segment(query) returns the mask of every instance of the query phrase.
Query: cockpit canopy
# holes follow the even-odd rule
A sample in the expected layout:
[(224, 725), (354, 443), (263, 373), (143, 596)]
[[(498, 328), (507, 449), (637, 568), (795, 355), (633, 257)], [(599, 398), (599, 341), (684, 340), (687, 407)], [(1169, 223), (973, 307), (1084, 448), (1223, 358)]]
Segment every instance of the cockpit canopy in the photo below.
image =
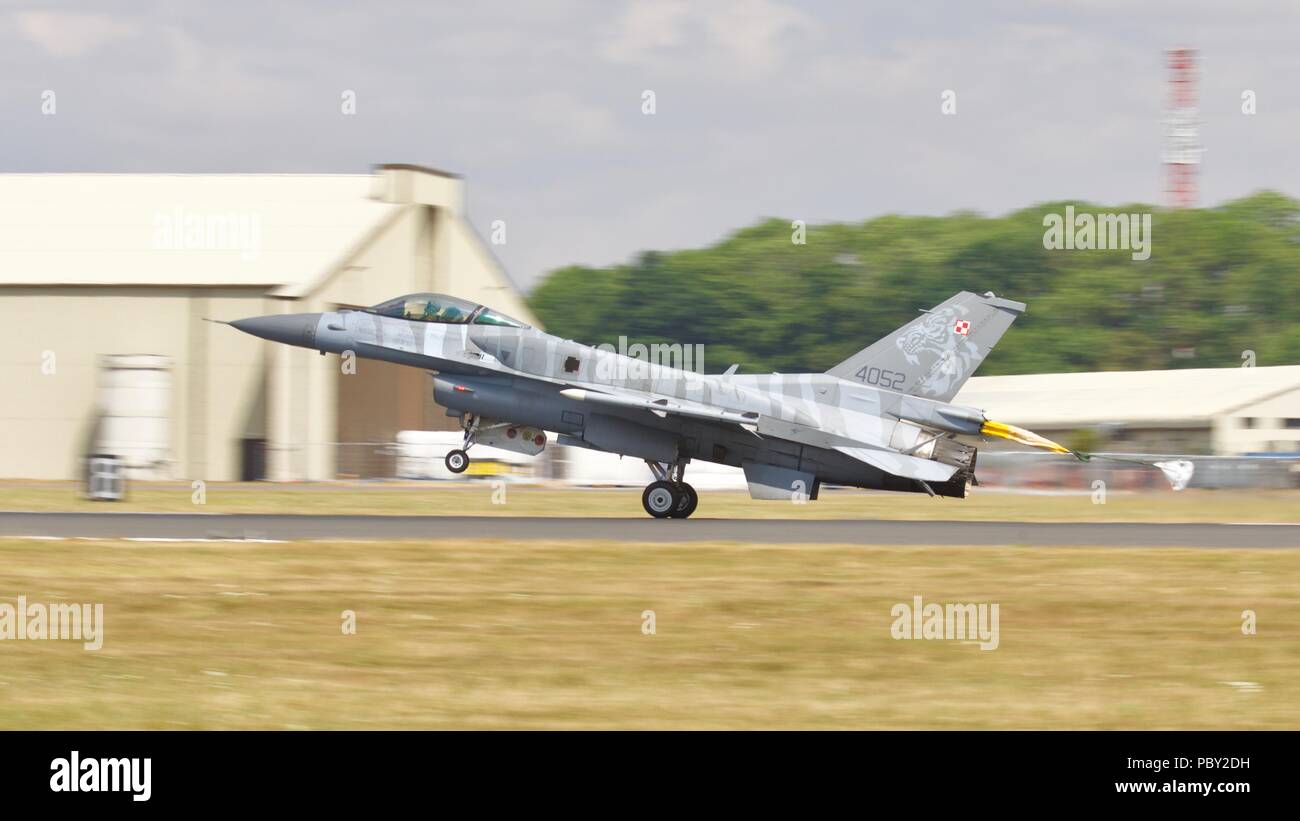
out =
[(428, 293), (416, 293), (395, 298), (374, 306), (368, 311), (384, 316), (419, 321), (453, 324), (468, 324), (489, 325), (516, 328), (527, 328), (526, 324), (481, 305), (447, 295)]

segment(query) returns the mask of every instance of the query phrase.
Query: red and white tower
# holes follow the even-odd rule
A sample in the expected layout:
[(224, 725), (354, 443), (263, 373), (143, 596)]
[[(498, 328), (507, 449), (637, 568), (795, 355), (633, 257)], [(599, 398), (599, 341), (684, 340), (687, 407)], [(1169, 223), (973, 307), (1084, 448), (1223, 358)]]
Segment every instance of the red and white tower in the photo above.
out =
[(1203, 150), (1199, 143), (1199, 124), (1197, 102), (1197, 54), (1194, 49), (1180, 48), (1167, 50), (1167, 63), (1169, 71), (1169, 102), (1165, 117), (1165, 133), (1163, 158), (1166, 174), (1166, 195), (1168, 204), (1174, 208), (1194, 207), (1197, 202), (1197, 176)]

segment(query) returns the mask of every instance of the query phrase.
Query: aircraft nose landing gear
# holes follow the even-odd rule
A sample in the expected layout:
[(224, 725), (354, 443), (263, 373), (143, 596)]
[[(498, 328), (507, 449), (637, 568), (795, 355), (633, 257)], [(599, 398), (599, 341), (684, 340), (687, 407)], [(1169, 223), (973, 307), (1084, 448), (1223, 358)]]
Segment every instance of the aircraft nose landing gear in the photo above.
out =
[(480, 422), (480, 417), (467, 413), (462, 419), (464, 434), (462, 448), (449, 451), (446, 455), (444, 460), (446, 468), (453, 474), (463, 473), (469, 466), (469, 458), (466, 451), (473, 446)]
[(647, 461), (657, 480), (645, 488), (642, 499), (643, 507), (654, 518), (687, 518), (694, 512), (698, 504), (698, 495), (694, 488), (682, 480), (684, 473), (684, 463), (669, 464)]
[(470, 460), (464, 450), (456, 449), (447, 453), (445, 457), (445, 465), (450, 472), (457, 474), (464, 472), (467, 468)]

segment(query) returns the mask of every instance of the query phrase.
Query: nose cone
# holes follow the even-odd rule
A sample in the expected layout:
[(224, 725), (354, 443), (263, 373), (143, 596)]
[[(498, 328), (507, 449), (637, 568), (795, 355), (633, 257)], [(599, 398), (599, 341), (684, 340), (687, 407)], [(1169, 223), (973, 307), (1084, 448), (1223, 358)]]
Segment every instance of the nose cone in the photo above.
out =
[(322, 316), (318, 313), (269, 315), (236, 320), (229, 324), (246, 333), (275, 342), (312, 348), (315, 347), (316, 329)]

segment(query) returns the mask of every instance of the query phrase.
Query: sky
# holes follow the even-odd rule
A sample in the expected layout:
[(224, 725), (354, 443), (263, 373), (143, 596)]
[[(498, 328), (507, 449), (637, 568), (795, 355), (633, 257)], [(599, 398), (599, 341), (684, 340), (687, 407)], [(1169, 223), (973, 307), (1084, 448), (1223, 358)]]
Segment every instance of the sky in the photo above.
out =
[[(1040, 202), (1073, 197), (1114, 205), (1162, 200), (1161, 149), (1166, 47), (1191, 46), (1201, 53), (1201, 203), (1213, 205), (1266, 187), (1299, 197), (1300, 3), (1092, 0), (1059, 3), (991, 0), (898, 3), (671, 0), (512, 2), (162, 2), (0, 2), (0, 171), (363, 172), (380, 163), (415, 163), (455, 172), (466, 177), (469, 216), (486, 238), (495, 219), (506, 222), (506, 243), (493, 248), (516, 282), (528, 289), (547, 271), (569, 264), (606, 265), (627, 261), (643, 250), (702, 247), (764, 217), (853, 223), (884, 214), (1003, 213)], [(55, 92), (55, 114), (41, 112), (47, 90)], [(1242, 113), (1245, 91), (1254, 92), (1255, 114)], [(956, 114), (943, 114), (944, 92), (952, 91)], [(354, 94), (355, 114), (343, 113), (345, 92)]]

